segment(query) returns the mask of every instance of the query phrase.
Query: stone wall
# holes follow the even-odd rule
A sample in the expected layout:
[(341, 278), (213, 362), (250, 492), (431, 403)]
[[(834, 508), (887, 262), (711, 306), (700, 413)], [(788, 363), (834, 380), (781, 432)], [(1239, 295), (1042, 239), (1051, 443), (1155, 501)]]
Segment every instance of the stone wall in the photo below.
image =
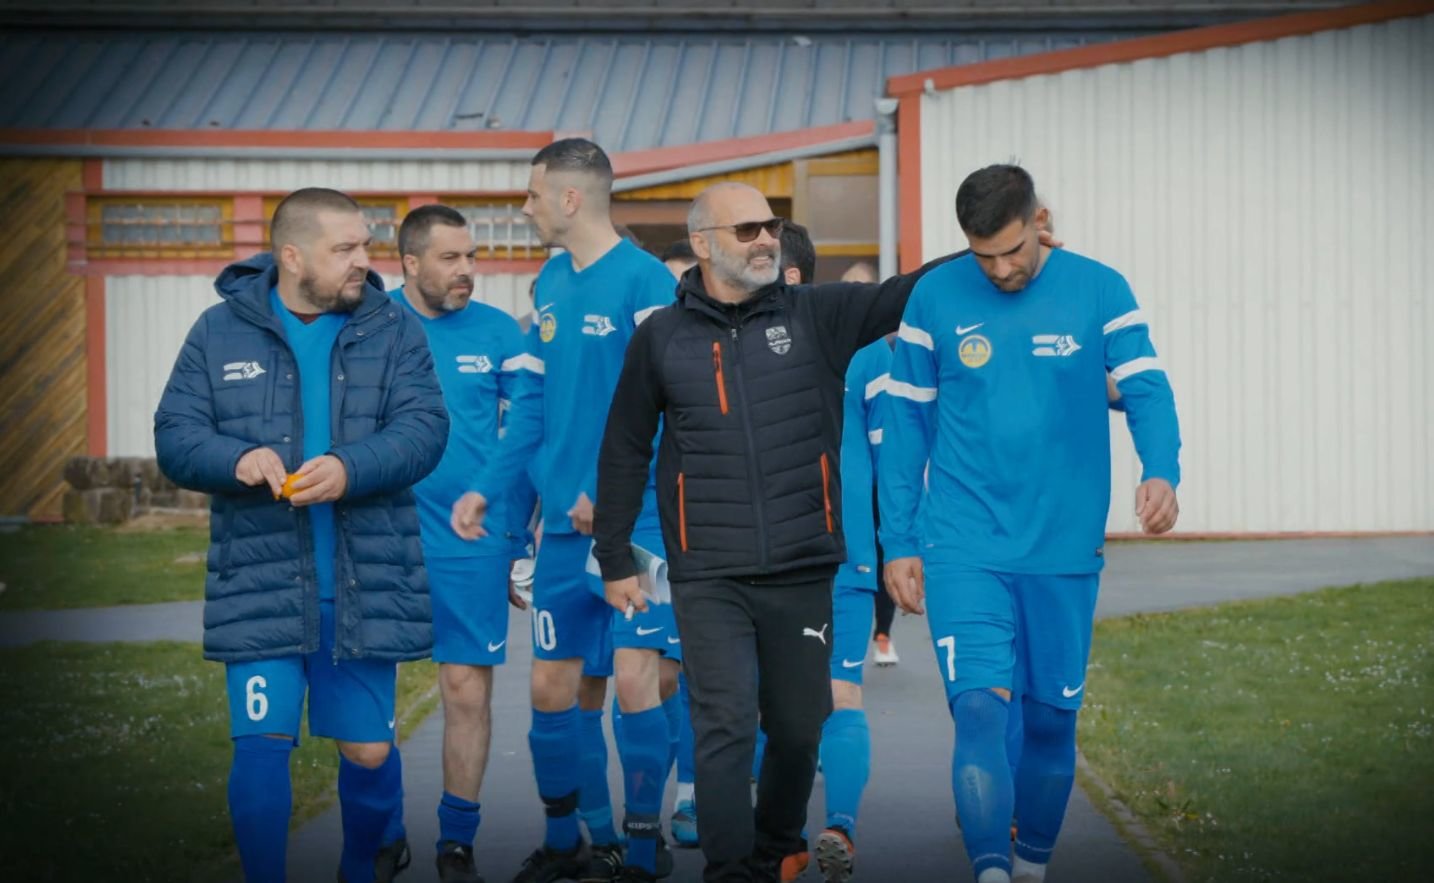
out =
[(62, 506), (64, 520), (69, 523), (94, 524), (116, 524), (139, 515), (160, 511), (203, 511), (208, 509), (209, 495), (181, 489), (167, 479), (160, 471), (154, 458), (116, 458), (73, 457), (65, 464), (64, 477), (70, 488), (64, 495)]

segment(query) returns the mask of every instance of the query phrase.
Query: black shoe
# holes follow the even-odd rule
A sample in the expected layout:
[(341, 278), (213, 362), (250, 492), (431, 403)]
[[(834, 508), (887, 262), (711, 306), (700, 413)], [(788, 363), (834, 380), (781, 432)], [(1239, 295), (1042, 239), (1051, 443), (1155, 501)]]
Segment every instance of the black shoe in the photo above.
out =
[(589, 860), (578, 879), (579, 883), (613, 883), (618, 880), (623, 869), (623, 858), (622, 847), (617, 844), (596, 844), (591, 847)]
[(471, 847), (455, 841), (445, 841), (440, 845), (436, 861), (436, 867), (438, 872), (440, 883), (486, 883), (476, 871)]
[(391, 883), (411, 862), (411, 852), (406, 838), (401, 838), (393, 843), (383, 846), (375, 857), (374, 883)]
[(657, 847), (655, 859), (655, 879), (663, 879), (672, 875), (675, 865), (673, 856), (664, 837), (659, 834), (657, 841)]
[(589, 861), (585, 844), (581, 840), (572, 849), (563, 851), (555, 850), (545, 846), (541, 847), (528, 856), (517, 875), (513, 878), (512, 883), (552, 883), (559, 880), (578, 878)]

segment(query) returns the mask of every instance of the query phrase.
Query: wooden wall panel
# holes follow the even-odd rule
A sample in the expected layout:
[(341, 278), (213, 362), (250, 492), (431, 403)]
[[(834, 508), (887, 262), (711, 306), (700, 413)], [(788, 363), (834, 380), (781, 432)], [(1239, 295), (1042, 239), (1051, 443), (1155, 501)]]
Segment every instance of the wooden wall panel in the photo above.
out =
[(83, 279), (66, 271), (64, 194), (82, 187), (82, 161), (63, 159), (0, 159), (0, 428), (0, 516), (28, 516), (35, 519), (57, 519), (65, 486), (61, 473), (66, 459), (86, 453), (86, 321)]

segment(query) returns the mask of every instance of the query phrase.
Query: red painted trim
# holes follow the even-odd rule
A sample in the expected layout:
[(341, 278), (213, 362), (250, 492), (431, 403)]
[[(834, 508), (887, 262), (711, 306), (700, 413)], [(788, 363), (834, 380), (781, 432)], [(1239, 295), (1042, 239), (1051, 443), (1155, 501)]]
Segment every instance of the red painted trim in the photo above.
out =
[(471, 149), (538, 149), (554, 141), (553, 132), (499, 131), (460, 132), (448, 131), (298, 131), (115, 129), (103, 130), (45, 129), (0, 129), (0, 143), (13, 145), (111, 147), (194, 147), (217, 148), (241, 147), (264, 148)]
[(1434, 0), (1396, 0), (1187, 30), (1153, 36), (959, 66), (953, 66), (888, 78), (887, 93), (897, 97), (921, 95), (928, 80), (939, 90), (1120, 63), (1233, 46), (1434, 13)]
[(870, 119), (792, 131), (619, 153), (611, 157), (616, 177), (622, 178), (687, 166), (711, 163), (871, 135), (875, 132), (875, 122)]
[(79, 192), (68, 192), (64, 194), (65, 206), (66, 260), (71, 270), (76, 271), (77, 266), (82, 265), (86, 258), (87, 235), (86, 237), (88, 219), (87, 215), (86, 194)]
[(898, 140), (899, 266), (903, 273), (915, 270), (923, 263), (922, 230), (921, 152), (920, 96), (905, 96), (900, 99), (897, 118)]
[(102, 159), (92, 158), (83, 160), (82, 179), (83, 189), (88, 192), (96, 192), (104, 190), (104, 163)]
[(1296, 531), (1276, 532), (1196, 532), (1155, 535), (1133, 532), (1107, 533), (1106, 540), (1166, 542), (1195, 541), (1263, 541), (1309, 539), (1355, 539), (1385, 537), (1434, 537), (1434, 532), (1426, 531)]
[(263, 208), (264, 197), (256, 194), (246, 194), (233, 196), (232, 215), (232, 239), (235, 245), (235, 258), (242, 260), (264, 250), (265, 223)]
[[(159, 276), (191, 275), (214, 276), (236, 260), (229, 258), (168, 259), (158, 258), (97, 258), (71, 267), (71, 271), (90, 279), (126, 275)], [(545, 262), (541, 259), (503, 259), (497, 260), (479, 259), (475, 266), (477, 275), (536, 273)], [(402, 273), (401, 262), (395, 258), (385, 258), (372, 261), (372, 268), (381, 274), (398, 276)]]
[(107, 386), (106, 363), (105, 278), (96, 276), (86, 276), (85, 281), (86, 338), (86, 363), (87, 449), (89, 456), (102, 457), (107, 454)]

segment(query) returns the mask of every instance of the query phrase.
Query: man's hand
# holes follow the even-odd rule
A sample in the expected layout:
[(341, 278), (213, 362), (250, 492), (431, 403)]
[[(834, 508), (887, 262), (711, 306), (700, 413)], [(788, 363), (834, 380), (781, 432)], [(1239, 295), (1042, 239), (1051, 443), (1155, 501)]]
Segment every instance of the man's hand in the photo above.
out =
[[(526, 558), (521, 558), (510, 561), (510, 578), (508, 582), (508, 598), (510, 605), (521, 611), (528, 610), (533, 571), (534, 560)], [(522, 574), (526, 576), (523, 586), (529, 589), (527, 593), (520, 590), (513, 576)]]
[(301, 465), (295, 474), (296, 478), (291, 486), (290, 504), (297, 507), (322, 503), (333, 502), (342, 498), (347, 489), (348, 477), (343, 463), (335, 456), (326, 454), (312, 459)]
[(1039, 244), (1051, 248), (1062, 248), (1064, 244), (1062, 240), (1057, 240), (1047, 229), (1039, 229), (1038, 234)]
[(646, 598), (641, 591), (637, 577), (632, 576), (616, 581), (604, 581), (605, 598), (607, 603), (620, 612), (626, 613), (629, 607), (640, 613), (647, 613), (648, 605)]
[(1144, 531), (1149, 534), (1160, 534), (1168, 531), (1175, 525), (1179, 511), (1178, 502), (1175, 491), (1167, 480), (1153, 477), (1139, 485), (1135, 495), (1136, 513)]
[(573, 507), (567, 513), (570, 517), (575, 530), (581, 534), (591, 536), (593, 529), (594, 505), (585, 492), (581, 492)]
[(899, 607), (908, 613), (917, 614), (924, 614), (924, 574), (922, 560), (917, 555), (887, 561), (884, 570), (884, 579), (888, 593)]
[(456, 501), (451, 511), (450, 526), (459, 537), (471, 541), (488, 535), (482, 526), (487, 508), (487, 500), (480, 493), (469, 491)]
[(241, 484), (251, 487), (257, 487), (267, 483), (275, 500), (280, 498), (283, 485), (287, 477), (287, 472), (279, 455), (270, 448), (261, 447), (249, 451), (242, 456), (236, 465), (236, 478)]

